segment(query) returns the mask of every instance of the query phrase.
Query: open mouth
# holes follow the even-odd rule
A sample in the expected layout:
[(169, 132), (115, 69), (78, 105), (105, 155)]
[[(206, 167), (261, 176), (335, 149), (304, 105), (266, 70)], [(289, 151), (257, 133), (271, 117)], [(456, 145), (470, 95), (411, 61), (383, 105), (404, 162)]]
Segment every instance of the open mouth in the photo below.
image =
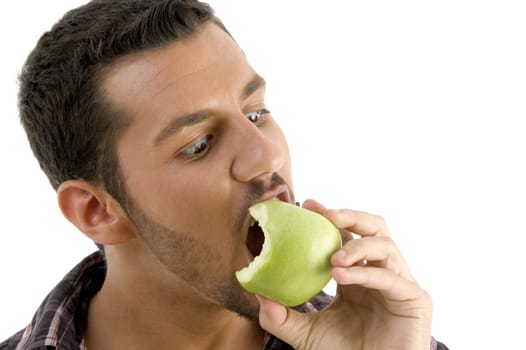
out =
[[(249, 226), (246, 240), (246, 244), (247, 248), (253, 259), (260, 255), (265, 241), (265, 237), (263, 231), (258, 222), (255, 218), (251, 217), (250, 218)], [(291, 195), (288, 188), (285, 184), (280, 183), (273, 188), (272, 191), (267, 193), (267, 195), (260, 199), (261, 201), (268, 200), (277, 200), (289, 203), (292, 201)]]
[(261, 252), (262, 247), (264, 242), (264, 234), (258, 222), (252, 219), (251, 224), (249, 228), (246, 241), (246, 245), (252, 257), (258, 256)]

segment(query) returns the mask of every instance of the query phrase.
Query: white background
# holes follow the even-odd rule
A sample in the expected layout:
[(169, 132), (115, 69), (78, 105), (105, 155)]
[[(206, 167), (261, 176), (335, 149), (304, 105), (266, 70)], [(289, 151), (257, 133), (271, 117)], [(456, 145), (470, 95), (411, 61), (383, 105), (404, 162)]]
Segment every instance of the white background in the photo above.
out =
[[(331, 207), (347, 207), (383, 214), (419, 282), (434, 296), (435, 314), (432, 334), (453, 349), (513, 349), (523, 345), (525, 301), (523, 243), (526, 202), (525, 138), (526, 94), (526, 10), (521, 1), (448, 0), (438, 1), (284, 1), (210, 0), (257, 70), (268, 80), (269, 105), (288, 137), (292, 153), (296, 193), (301, 200), (311, 196)], [(0, 155), (1, 162), (0, 303), (0, 340), (26, 325), (43, 297), (75, 263), (95, 247), (59, 214), (54, 194), (32, 156), (19, 123), (16, 108), (16, 79), (22, 63), (39, 36), (67, 10), (85, 1), (14, 1), (0, 13), (1, 56)]]

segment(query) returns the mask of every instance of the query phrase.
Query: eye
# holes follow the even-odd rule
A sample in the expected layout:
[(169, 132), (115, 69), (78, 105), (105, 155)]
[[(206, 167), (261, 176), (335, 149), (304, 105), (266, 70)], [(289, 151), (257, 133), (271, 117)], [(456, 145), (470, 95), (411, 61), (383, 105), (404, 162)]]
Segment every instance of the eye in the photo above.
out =
[(207, 135), (199, 139), (193, 144), (183, 150), (180, 154), (181, 156), (186, 157), (202, 156), (208, 152), (210, 146), (210, 142), (212, 138), (212, 135)]
[(245, 115), (250, 122), (257, 124), (265, 114), (269, 114), (270, 112), (269, 110), (265, 109), (256, 109), (258, 110), (251, 111), (245, 114)]

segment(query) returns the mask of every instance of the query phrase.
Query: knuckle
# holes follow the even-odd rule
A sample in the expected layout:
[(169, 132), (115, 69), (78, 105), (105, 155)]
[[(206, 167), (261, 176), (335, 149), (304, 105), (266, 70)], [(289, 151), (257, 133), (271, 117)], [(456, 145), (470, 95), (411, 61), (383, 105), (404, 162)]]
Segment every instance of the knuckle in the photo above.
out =
[(383, 233), (387, 234), (389, 230), (388, 229), (388, 225), (386, 220), (383, 216), (377, 215), (375, 215), (375, 221), (377, 222), (378, 228), (379, 233)]
[(423, 318), (431, 318), (433, 311), (433, 301), (431, 295), (426, 291), (422, 289), (421, 289), (419, 297), (419, 299), (421, 303), (421, 313), (420, 317)]
[(377, 237), (376, 237), (381, 243), (382, 244), (387, 247), (389, 251), (395, 251), (396, 249), (396, 244), (392, 238), (388, 236), (379, 236)]
[(423, 289), (421, 289), (421, 298), (428, 306), (432, 306), (433, 304), (432, 295), (431, 297), (430, 293)]

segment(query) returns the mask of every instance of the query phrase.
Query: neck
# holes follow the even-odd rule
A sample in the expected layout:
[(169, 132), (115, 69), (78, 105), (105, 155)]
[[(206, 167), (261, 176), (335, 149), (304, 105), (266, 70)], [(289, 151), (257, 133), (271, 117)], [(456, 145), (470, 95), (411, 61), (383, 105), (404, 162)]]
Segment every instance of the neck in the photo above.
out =
[(201, 349), (262, 349), (264, 334), (257, 321), (251, 321), (232, 312), (204, 297), (181, 281), (166, 271), (166, 279), (159, 277), (159, 267), (155, 269), (157, 277), (148, 263), (134, 264), (132, 269), (124, 267), (131, 265), (121, 264), (119, 253), (107, 251), (106, 256), (108, 264), (107, 274), (103, 287), (90, 303), (85, 338), (88, 349), (149, 348), (162, 349), (184, 348)]

